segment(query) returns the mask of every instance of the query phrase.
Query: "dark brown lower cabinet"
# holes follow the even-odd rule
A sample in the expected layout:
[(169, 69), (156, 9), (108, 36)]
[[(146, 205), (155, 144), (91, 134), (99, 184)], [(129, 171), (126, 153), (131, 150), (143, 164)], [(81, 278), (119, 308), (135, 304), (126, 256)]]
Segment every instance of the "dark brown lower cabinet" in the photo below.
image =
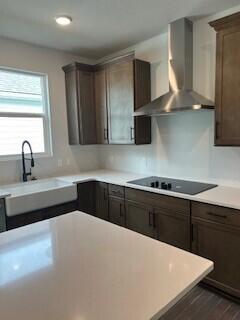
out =
[(106, 183), (100, 182), (96, 182), (96, 216), (102, 219), (107, 220), (108, 220), (108, 184)]
[(91, 181), (87, 182), (80, 183), (77, 185), (78, 193), (78, 210), (93, 215), (95, 215), (96, 211), (96, 182), (94, 181)]
[(192, 251), (197, 254), (213, 261), (214, 263), (214, 269), (208, 276), (205, 281), (209, 284), (234, 296), (240, 298), (240, 232), (240, 228), (197, 218), (193, 218), (192, 221), (193, 234), (192, 241)]
[(156, 238), (159, 240), (188, 251), (190, 250), (190, 216), (179, 213), (177, 211), (169, 210), (161, 208), (154, 208), (155, 219), (156, 229)]
[(126, 221), (124, 198), (120, 198), (111, 196), (109, 196), (109, 221), (120, 226), (125, 226), (126, 224), (125, 219)]
[(125, 188), (126, 204), (126, 215), (127, 227), (133, 230), (155, 238), (159, 240), (186, 250), (190, 250), (190, 201), (184, 199), (180, 199), (172, 197), (149, 192), (142, 191), (130, 188)]
[(155, 233), (154, 226), (155, 226), (153, 210), (152, 210), (151, 206), (146, 205), (139, 203), (131, 201), (127, 201), (125, 202), (126, 214), (126, 226), (127, 228), (140, 233), (147, 236), (151, 237), (155, 237)]
[(77, 210), (77, 201), (73, 201), (71, 202), (70, 202), (54, 206), (22, 214), (10, 217), (6, 217), (6, 221), (7, 229), (8, 230), (16, 228), (37, 222), (48, 219), (68, 213)]
[(105, 220), (108, 220), (108, 185), (107, 183), (92, 181), (88, 181), (90, 182), (79, 183), (78, 186), (78, 210), (98, 217)]
[(5, 201), (4, 199), (0, 199), (0, 233), (6, 231), (6, 220), (5, 205)]

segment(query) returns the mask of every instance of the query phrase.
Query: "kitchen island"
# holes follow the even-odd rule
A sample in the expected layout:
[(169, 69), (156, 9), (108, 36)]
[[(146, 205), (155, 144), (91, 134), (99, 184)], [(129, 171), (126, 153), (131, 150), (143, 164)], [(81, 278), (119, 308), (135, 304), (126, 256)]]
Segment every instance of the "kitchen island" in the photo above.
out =
[(0, 302), (1, 318), (5, 320), (17, 319), (22, 320), (121, 320), (137, 320), (157, 319), (161, 316), (210, 272), (213, 268), (213, 262), (184, 251), (83, 213), (76, 211), (75, 212), (13, 230), (0, 235)]

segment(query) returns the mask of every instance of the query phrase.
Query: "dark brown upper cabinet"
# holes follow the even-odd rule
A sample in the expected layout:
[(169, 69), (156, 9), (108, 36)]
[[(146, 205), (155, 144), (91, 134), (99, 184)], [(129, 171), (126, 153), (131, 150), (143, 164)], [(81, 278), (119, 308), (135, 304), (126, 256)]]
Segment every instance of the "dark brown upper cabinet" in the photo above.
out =
[(217, 34), (216, 68), (216, 78), (215, 101), (215, 145), (220, 146), (240, 146), (240, 65), (240, 12), (209, 23), (216, 30)]
[(96, 116), (95, 112), (94, 89), (94, 72), (93, 67), (88, 65), (77, 63), (73, 63), (73, 64), (63, 67), (65, 74), (66, 91), (67, 107), (68, 129), (69, 137), (69, 144), (72, 145), (83, 144), (81, 145), (95, 144), (97, 143), (96, 134)]
[(134, 117), (133, 114), (135, 110), (150, 102), (151, 98), (150, 67), (150, 63), (135, 59), (132, 55), (99, 65), (92, 66), (79, 63), (74, 63), (64, 67), (66, 84), (67, 107), (69, 138), (69, 144), (151, 144), (151, 117)]
[(135, 139), (134, 130), (134, 119), (133, 115), (134, 109), (134, 94), (133, 69), (133, 65), (132, 61), (128, 61), (124, 62), (118, 63), (107, 68), (107, 86), (108, 108), (109, 136), (109, 144), (134, 144)]
[(122, 59), (106, 67), (107, 99), (108, 121), (108, 139), (110, 144), (147, 144), (151, 143), (151, 121), (150, 117), (134, 117), (133, 114), (135, 110), (148, 103), (151, 99), (150, 66), (149, 62), (129, 58), (127, 59)]
[(104, 69), (99, 69), (101, 70), (96, 70), (94, 74), (95, 94), (95, 98), (96, 120), (97, 142), (99, 144), (108, 144), (108, 121), (107, 100), (107, 93), (106, 74), (106, 70)]

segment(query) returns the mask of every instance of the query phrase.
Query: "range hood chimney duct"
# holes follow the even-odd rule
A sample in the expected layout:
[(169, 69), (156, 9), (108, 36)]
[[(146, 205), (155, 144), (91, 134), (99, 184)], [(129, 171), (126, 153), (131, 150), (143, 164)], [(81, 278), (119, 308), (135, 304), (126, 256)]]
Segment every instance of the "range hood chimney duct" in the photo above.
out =
[(174, 112), (183, 111), (205, 109), (214, 109), (214, 103), (194, 91), (193, 90), (193, 31), (192, 22), (185, 17), (174, 22), (169, 25), (169, 40), (168, 38), (169, 46), (169, 92), (163, 95), (135, 111), (134, 116), (140, 116), (144, 115), (149, 116), (155, 116)]

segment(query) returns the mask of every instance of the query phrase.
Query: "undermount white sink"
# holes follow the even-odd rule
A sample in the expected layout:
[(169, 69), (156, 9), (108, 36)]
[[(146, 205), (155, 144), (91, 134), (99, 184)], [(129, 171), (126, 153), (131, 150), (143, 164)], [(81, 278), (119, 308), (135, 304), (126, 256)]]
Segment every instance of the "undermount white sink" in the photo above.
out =
[(1, 189), (7, 192), (10, 195), (5, 199), (6, 205), (6, 212), (7, 216), (12, 216), (36, 210), (41, 209), (60, 204), (76, 200), (77, 198), (77, 185), (54, 178), (51, 179), (47, 179), (27, 182), (3, 186)]

